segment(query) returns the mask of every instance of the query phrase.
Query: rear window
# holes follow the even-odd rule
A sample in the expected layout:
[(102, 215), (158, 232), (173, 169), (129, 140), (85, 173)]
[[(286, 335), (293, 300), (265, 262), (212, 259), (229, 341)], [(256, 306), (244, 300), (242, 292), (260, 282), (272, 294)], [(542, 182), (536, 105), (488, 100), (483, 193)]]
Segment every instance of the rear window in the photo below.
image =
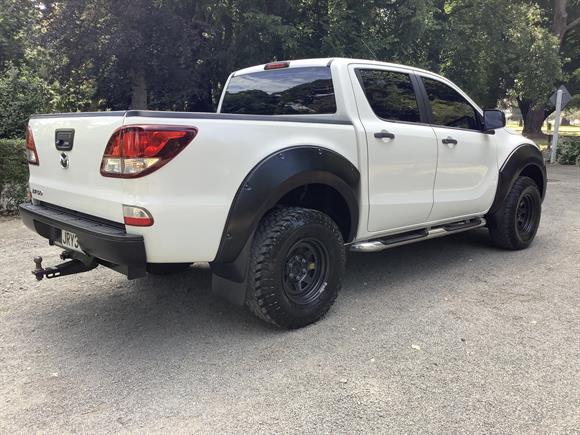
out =
[(326, 67), (301, 67), (264, 71), (232, 77), (226, 90), (221, 109), (222, 113), (270, 115), (278, 115), (297, 114), (301, 115), (320, 114), (332, 114), (336, 112), (336, 103), (330, 68)]

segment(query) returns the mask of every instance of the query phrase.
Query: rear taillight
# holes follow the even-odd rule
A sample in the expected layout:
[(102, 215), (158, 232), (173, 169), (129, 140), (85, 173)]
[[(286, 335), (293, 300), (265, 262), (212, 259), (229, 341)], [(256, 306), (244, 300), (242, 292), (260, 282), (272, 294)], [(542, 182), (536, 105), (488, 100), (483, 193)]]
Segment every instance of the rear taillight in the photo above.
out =
[(144, 208), (135, 206), (123, 205), (123, 209), (124, 223), (131, 226), (141, 226), (141, 227), (153, 225), (154, 221), (150, 213)]
[(32, 165), (39, 165), (39, 161), (38, 156), (36, 149), (33, 135), (30, 127), (27, 127), (26, 136), (26, 154), (28, 163)]
[(141, 177), (154, 171), (165, 165), (185, 148), (197, 134), (197, 128), (179, 126), (163, 125), (128, 125), (120, 128), (113, 133), (106, 147), (101, 164), (101, 174), (108, 177), (131, 178)]

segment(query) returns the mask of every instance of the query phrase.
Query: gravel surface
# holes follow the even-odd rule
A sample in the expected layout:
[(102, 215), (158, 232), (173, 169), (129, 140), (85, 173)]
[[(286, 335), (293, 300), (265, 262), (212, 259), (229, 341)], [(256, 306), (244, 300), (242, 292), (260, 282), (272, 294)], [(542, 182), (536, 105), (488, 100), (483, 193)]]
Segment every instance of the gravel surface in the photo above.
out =
[(0, 219), (0, 432), (89, 432), (306, 433), (580, 433), (580, 173), (576, 167), (551, 167), (550, 180), (541, 228), (533, 246), (524, 252), (506, 252), (491, 247), (485, 229), (374, 254), (349, 254), (345, 286), (330, 314), (318, 324), (293, 332), (273, 330), (244, 311), (211, 296), (208, 266), (198, 266), (178, 275), (130, 281), (102, 267), (85, 274), (37, 283), (30, 273), (33, 255), (43, 255), (46, 266), (58, 262), (58, 249), (47, 246), (45, 240), (25, 229), (18, 219)]

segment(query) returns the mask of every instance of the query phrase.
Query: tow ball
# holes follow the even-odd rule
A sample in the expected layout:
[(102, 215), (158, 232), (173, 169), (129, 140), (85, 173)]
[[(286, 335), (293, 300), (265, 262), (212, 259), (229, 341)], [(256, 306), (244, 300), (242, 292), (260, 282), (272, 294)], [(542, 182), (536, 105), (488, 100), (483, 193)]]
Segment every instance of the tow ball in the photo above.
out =
[(72, 258), (70, 251), (63, 251), (60, 256), (62, 260), (69, 260), (55, 266), (43, 268), (42, 263), (43, 259), (39, 256), (33, 258), (36, 268), (31, 272), (36, 278), (39, 281), (46, 277), (48, 279), (90, 271), (98, 266), (97, 261), (93, 258), (87, 256), (85, 259)]

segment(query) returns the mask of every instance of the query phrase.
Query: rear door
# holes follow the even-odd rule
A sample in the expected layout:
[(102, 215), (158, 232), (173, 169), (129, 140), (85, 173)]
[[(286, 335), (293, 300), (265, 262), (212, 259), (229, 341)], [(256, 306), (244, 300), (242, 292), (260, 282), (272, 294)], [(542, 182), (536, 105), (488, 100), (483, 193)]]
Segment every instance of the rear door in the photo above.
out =
[(424, 86), (431, 113), (433, 129), (437, 137), (438, 155), (437, 175), (434, 187), (434, 206), (428, 220), (433, 221), (464, 217), (485, 212), (492, 204), (496, 191), (498, 174), (495, 136), (483, 133), (481, 115), (476, 107), (472, 104), (459, 92), (448, 84), (434, 77), (423, 76), (421, 79)]
[(363, 65), (353, 65), (350, 72), (354, 87), (360, 118), (366, 133), (368, 153), (368, 180), (369, 210), (368, 231), (379, 232), (420, 224), (426, 221), (433, 204), (433, 185), (436, 171), (437, 155), (437, 142), (432, 128), (424, 122), (425, 115), (416, 97), (415, 81), (407, 70), (394, 67), (387, 67)]

